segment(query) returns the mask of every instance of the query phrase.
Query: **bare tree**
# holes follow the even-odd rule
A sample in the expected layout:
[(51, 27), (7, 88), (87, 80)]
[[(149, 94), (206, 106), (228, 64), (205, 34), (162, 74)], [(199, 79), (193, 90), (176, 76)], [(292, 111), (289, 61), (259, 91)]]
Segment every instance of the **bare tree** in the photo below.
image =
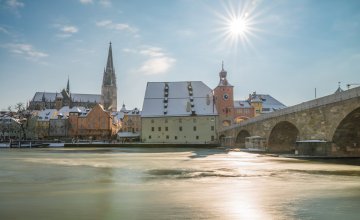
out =
[(16, 104), (15, 107), (17, 109), (17, 113), (19, 113), (25, 110), (24, 105), (22, 102), (20, 102)]

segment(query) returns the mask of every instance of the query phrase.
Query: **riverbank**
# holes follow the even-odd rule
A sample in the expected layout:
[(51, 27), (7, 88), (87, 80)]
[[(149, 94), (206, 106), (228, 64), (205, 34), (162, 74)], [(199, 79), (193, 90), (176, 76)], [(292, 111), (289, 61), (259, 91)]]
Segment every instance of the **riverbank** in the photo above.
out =
[(100, 147), (98, 148), (105, 147), (130, 147), (149, 148), (217, 148), (220, 146), (217, 144), (200, 144), (188, 143), (184, 144), (170, 143), (64, 143), (64, 148), (71, 147), (71, 148), (78, 147)]
[(329, 156), (309, 155), (301, 155), (291, 154), (284, 152), (276, 153), (270, 152), (263, 150), (255, 149), (235, 148), (227, 148), (226, 151), (241, 152), (251, 153), (255, 154), (259, 154), (268, 156), (273, 157), (289, 158), (298, 159), (360, 159), (360, 156), (335, 156), (329, 155)]

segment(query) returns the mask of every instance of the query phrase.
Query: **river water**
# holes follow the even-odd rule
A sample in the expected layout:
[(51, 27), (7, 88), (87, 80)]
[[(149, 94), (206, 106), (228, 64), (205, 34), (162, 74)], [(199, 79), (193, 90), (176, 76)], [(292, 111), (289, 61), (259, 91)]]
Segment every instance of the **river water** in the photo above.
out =
[(0, 219), (360, 219), (360, 161), (355, 159), (314, 161), (276, 157), (242, 152), (227, 152), (221, 149), (125, 148), (99, 149), (83, 148), (79, 149), (54, 148), (50, 149), (0, 149)]

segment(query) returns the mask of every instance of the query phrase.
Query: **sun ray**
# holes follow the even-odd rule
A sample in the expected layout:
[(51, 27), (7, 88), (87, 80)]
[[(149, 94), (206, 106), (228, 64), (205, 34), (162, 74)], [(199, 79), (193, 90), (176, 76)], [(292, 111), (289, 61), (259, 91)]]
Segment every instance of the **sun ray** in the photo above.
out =
[(216, 30), (217, 33), (220, 33), (217, 38), (227, 45), (226, 47), (233, 48), (236, 52), (241, 47), (245, 50), (249, 48), (254, 49), (254, 46), (251, 40), (254, 38), (258, 38), (257, 33), (262, 31), (255, 26), (259, 21), (258, 19), (262, 12), (256, 11), (257, 6), (256, 1), (244, 1), (238, 2), (238, 6), (232, 1), (223, 1), (223, 14), (219, 11), (215, 12), (216, 17), (218, 17), (219, 26)]

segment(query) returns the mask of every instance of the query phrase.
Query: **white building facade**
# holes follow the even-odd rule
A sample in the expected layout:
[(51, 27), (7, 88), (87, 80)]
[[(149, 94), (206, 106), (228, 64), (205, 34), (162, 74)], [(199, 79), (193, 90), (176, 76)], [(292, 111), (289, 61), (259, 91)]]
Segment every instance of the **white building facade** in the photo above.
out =
[(201, 81), (192, 81), (190, 82), (148, 82), (145, 94), (143, 109), (141, 115), (141, 123), (142, 131), (141, 138), (144, 143), (173, 143), (196, 144), (213, 143), (217, 142), (217, 112), (213, 100), (213, 94), (211, 89)]

